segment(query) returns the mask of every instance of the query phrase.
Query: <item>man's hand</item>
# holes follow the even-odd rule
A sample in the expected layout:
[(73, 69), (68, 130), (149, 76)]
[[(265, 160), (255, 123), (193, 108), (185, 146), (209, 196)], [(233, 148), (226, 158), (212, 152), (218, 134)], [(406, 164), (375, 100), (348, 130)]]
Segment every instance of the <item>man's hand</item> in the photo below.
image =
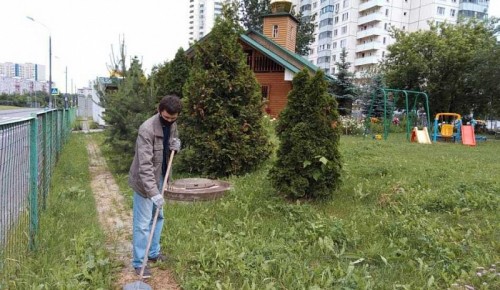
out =
[(161, 207), (163, 206), (165, 202), (162, 194), (157, 194), (159, 195), (156, 195), (152, 197), (151, 198), (151, 199), (156, 206), (160, 208)]
[(169, 149), (173, 151), (179, 152), (181, 147), (181, 142), (179, 138), (172, 138), (169, 145)]

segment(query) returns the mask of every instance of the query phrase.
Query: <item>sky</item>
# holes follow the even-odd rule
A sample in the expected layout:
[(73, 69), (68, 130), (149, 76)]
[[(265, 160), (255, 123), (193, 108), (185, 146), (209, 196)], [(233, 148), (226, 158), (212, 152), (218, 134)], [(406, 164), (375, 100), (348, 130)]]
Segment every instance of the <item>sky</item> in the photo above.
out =
[[(46, 65), (46, 78), (49, 78), (48, 67), (49, 51), (48, 39), (50, 33), (52, 40), (52, 80), (61, 92), (74, 93), (76, 88), (88, 87), (90, 82), (101, 76), (109, 76), (108, 65), (112, 64), (111, 57), (113, 51), (117, 56), (119, 51), (120, 38), (124, 38), (127, 57), (137, 56), (141, 60), (145, 73), (149, 74), (152, 67), (173, 59), (177, 50), (181, 47), (188, 49), (188, 0), (143, 0), (139, 1), (109, 0), (0, 0), (0, 62), (31, 63)], [(490, 0), (489, 16), (500, 17), (500, 0)], [(35, 22), (28, 20), (28, 16), (34, 18)]]
[[(112, 64), (111, 57), (112, 51), (118, 56), (119, 50), (120, 38), (124, 38), (127, 57), (138, 56), (147, 75), (153, 66), (161, 64), (174, 58), (177, 50), (181, 47), (188, 49), (188, 0), (148, 0), (134, 1), (112, 0), (0, 0), (0, 62), (29, 63), (46, 65), (46, 79), (49, 79), (49, 34), (52, 40), (52, 80), (61, 92), (73, 93), (78, 88), (89, 86), (89, 82), (94, 80), (99, 76), (109, 77), (108, 65)], [(28, 20), (28, 16), (33, 18), (35, 22)]]

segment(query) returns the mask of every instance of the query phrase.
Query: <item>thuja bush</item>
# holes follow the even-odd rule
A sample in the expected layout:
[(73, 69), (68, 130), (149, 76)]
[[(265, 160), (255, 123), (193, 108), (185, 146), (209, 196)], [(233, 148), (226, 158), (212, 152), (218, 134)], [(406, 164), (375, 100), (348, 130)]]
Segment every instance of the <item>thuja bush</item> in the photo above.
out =
[(270, 172), (271, 181), (276, 190), (280, 193), (293, 198), (313, 198), (330, 196), (340, 183), (341, 171), (341, 160), (339, 150), (339, 137), (337, 104), (334, 98), (327, 93), (327, 84), (324, 77), (324, 73), (320, 71), (312, 78), (307, 70), (296, 75), (293, 81), (293, 89), (288, 96), (288, 104), (280, 115), (276, 129), (280, 144), (277, 154), (277, 159)]
[(263, 126), (263, 115), (260, 89), (256, 79), (246, 62), (246, 58), (238, 41), (239, 36), (242, 31), (237, 22), (236, 8), (226, 4), (223, 10), (223, 18), (218, 18), (210, 34), (194, 46), (194, 55), (193, 62), (188, 79), (184, 88), (184, 111), (181, 116), (180, 125), (181, 138), (186, 148), (180, 157), (180, 169), (209, 176), (227, 176), (233, 174), (238, 175), (252, 170), (268, 158), (271, 151), (269, 139)]

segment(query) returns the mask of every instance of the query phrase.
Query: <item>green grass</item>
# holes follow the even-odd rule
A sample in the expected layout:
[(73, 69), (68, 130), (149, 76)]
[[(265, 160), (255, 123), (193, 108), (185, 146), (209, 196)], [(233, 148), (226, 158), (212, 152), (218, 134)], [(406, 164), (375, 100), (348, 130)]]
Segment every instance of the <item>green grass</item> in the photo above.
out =
[(89, 162), (86, 148), (85, 135), (73, 134), (65, 145), (60, 156), (54, 172), (46, 210), (40, 213), (40, 226), (36, 251), (26, 253), (21, 259), (7, 260), (1, 276), (0, 289), (110, 289), (113, 276), (111, 272), (112, 266), (105, 248), (103, 233), (99, 225), (93, 196), (90, 186)]
[(0, 110), (7, 110), (20, 108), (21, 107), (13, 106), (0, 105)]
[[(217, 201), (189, 204), (168, 204), (165, 209), (166, 221), (162, 243), (164, 250), (176, 259), (168, 265), (175, 270), (178, 282), (185, 289), (446, 289), (455, 283), (474, 286), (478, 289), (500, 289), (500, 277), (493, 273), (481, 276), (476, 275), (476, 267), (488, 268), (495, 263), (500, 267), (500, 147), (500, 142), (489, 141), (470, 148), (459, 144), (443, 143), (424, 145), (406, 142), (405, 134), (391, 134), (386, 142), (342, 135), (341, 145), (344, 167), (343, 184), (330, 201), (291, 202), (276, 196), (267, 177), (271, 161), (254, 173), (230, 178), (233, 188), (227, 196)], [(116, 175), (123, 193), (130, 194), (125, 175)], [(110, 154), (109, 148), (103, 151)]]

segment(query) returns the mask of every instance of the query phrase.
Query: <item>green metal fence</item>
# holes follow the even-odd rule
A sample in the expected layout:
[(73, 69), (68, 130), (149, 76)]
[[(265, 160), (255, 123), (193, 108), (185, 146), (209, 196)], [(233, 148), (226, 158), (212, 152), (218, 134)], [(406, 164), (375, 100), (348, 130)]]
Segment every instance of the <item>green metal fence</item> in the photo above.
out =
[(0, 122), (0, 268), (0, 272), (5, 258), (15, 259), (25, 254), (28, 249), (36, 249), (35, 238), (39, 228), (39, 220), (40, 214), (46, 206), (46, 200), (49, 193), (49, 186), (56, 160), (62, 146), (68, 138), (76, 117), (76, 108), (70, 108), (40, 112), (29, 117), (7, 122)]

